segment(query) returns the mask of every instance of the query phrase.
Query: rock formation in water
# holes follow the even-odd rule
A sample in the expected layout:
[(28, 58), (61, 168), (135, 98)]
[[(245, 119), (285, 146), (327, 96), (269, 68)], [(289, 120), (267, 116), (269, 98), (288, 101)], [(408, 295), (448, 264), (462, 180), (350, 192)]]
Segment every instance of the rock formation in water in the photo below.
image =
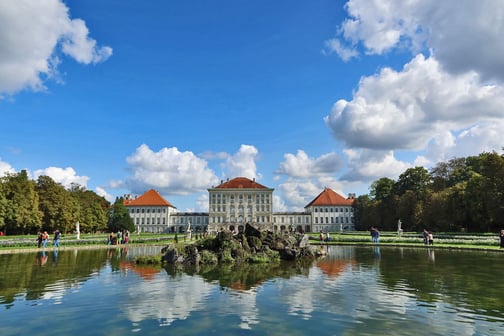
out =
[(170, 264), (179, 264), (192, 265), (226, 263), (242, 262), (255, 263), (264, 263), (282, 260), (294, 260), (302, 258), (314, 258), (323, 255), (323, 251), (318, 247), (310, 246), (308, 234), (277, 234), (270, 231), (260, 231), (246, 223), (245, 231), (237, 234), (227, 231), (221, 231), (214, 237), (207, 237), (195, 242), (184, 246), (184, 251), (179, 251), (174, 244), (170, 244), (162, 249), (162, 262)]

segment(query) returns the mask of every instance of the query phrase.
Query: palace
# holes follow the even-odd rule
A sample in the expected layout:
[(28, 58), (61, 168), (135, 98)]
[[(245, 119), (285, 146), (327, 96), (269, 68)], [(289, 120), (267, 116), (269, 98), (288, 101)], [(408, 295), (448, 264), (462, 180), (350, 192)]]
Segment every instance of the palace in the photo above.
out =
[(273, 189), (244, 177), (239, 177), (229, 180), (222, 180), (219, 185), (208, 189), (209, 195), (209, 212), (178, 212), (175, 206), (166, 200), (156, 191), (152, 189), (135, 198), (125, 195), (124, 204), (134, 222), (137, 232), (165, 233), (172, 232), (184, 233), (190, 230), (197, 232), (216, 231), (223, 229), (237, 232), (243, 230), (247, 222), (257, 227), (274, 231), (334, 232), (339, 231), (354, 230), (354, 219), (353, 204), (355, 195), (351, 193), (347, 199), (327, 187), (308, 204), (304, 208), (304, 212), (274, 212), (273, 205)]

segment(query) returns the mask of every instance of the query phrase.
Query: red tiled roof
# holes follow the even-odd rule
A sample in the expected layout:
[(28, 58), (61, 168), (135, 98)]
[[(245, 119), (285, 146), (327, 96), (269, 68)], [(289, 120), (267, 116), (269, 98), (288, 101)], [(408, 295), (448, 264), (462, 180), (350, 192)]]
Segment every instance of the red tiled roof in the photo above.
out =
[(174, 207), (171, 203), (166, 200), (154, 189), (150, 189), (150, 190), (146, 192), (140, 196), (134, 199), (130, 199), (124, 200), (124, 205), (127, 206), (167, 206)]
[(320, 194), (307, 205), (304, 207), (315, 206), (343, 206), (341, 205), (347, 206), (352, 205), (355, 199), (349, 199), (345, 198), (331, 189), (326, 187)]
[(222, 183), (216, 187), (214, 188), (231, 189), (243, 188), (250, 189), (264, 189), (268, 188), (256, 182), (254, 178), (254, 181), (244, 177), (238, 177), (233, 179), (232, 179)]

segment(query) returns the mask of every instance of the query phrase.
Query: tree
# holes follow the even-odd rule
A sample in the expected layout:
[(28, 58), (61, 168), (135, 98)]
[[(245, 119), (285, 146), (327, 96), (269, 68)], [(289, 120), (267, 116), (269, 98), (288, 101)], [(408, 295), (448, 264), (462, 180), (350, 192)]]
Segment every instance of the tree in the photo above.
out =
[(389, 201), (394, 194), (394, 189), (395, 181), (389, 178), (384, 177), (377, 180), (373, 182), (370, 188), (370, 194), (374, 200), (383, 201)]
[(108, 229), (112, 232), (121, 231), (125, 229), (131, 231), (129, 232), (134, 232), (135, 228), (133, 220), (130, 216), (127, 209), (124, 205), (124, 200), (122, 197), (118, 197), (115, 202), (110, 213)]
[(72, 232), (78, 218), (79, 210), (79, 205), (69, 192), (59, 183), (56, 183), (50, 176), (39, 176), (36, 185), (36, 190), (40, 198), (39, 208), (43, 215), (42, 224), (42, 229), (51, 232), (55, 230), (59, 230), (62, 232)]
[(376, 219), (374, 208), (374, 203), (368, 195), (363, 195), (356, 198), (353, 205), (354, 211), (354, 222), (356, 230), (366, 230), (373, 226), (377, 226)]
[(418, 202), (418, 201), (414, 192), (408, 189), (400, 198), (398, 204), (398, 209), (397, 213), (404, 225), (403, 229), (405, 228), (408, 230), (419, 231), (422, 227), (421, 223), (422, 221), (422, 204)]
[(33, 180), (29, 180), (27, 172), (23, 170), (16, 174), (8, 174), (2, 178), (4, 195), (5, 199), (2, 201), (4, 204), (4, 232), (11, 234), (21, 234), (34, 233), (40, 229), (41, 221), (41, 214), (38, 208), (38, 195), (35, 190), (35, 184)]
[(432, 189), (435, 191), (440, 191), (451, 187), (456, 185), (456, 184), (467, 180), (469, 175), (469, 170), (465, 158), (454, 158), (446, 162), (441, 162), (436, 165), (431, 169), (430, 174), (432, 182)]
[(83, 187), (77, 184), (72, 184), (69, 191), (79, 205), (79, 214), (77, 219), (79, 222), (81, 232), (94, 232), (107, 230), (108, 224), (108, 214), (110, 207), (110, 203), (103, 197), (96, 194), (95, 192), (87, 190)]
[(430, 186), (431, 182), (430, 176), (428, 171), (423, 167), (417, 167), (412, 168), (408, 168), (405, 172), (400, 175), (398, 180), (395, 185), (395, 191), (398, 196), (401, 196), (409, 190), (413, 192), (418, 200), (424, 200), (427, 191)]
[(8, 201), (5, 195), (3, 184), (1, 180), (0, 181), (0, 231), (3, 231), (3, 229), (5, 225), (5, 221), (7, 217), (8, 205)]

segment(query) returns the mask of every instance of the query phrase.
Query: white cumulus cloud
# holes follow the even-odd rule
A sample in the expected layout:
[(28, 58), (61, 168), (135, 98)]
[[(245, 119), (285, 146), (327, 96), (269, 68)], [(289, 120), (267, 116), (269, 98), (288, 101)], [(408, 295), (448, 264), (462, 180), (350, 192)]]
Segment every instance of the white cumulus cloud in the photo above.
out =
[(362, 149), (358, 150), (347, 149), (345, 152), (348, 157), (348, 163), (349, 171), (341, 178), (350, 181), (364, 181), (369, 182), (384, 177), (395, 179), (408, 168), (411, 168), (412, 164), (397, 159), (394, 155), (394, 151), (382, 151)]
[(4, 176), (8, 174), (13, 174), (15, 173), (15, 169), (7, 162), (2, 161), (0, 157), (0, 177)]
[(348, 16), (340, 26), (337, 37), (326, 41), (326, 48), (339, 54), (345, 60), (358, 55), (354, 52), (348, 55), (348, 50), (356, 50), (357, 46), (361, 46), (365, 54), (383, 54), (395, 48), (409, 49), (415, 53), (421, 50), (431, 50), (446, 70), (452, 73), (478, 72), (484, 80), (493, 79), (504, 80), (504, 45), (501, 40), (504, 33), (504, 2), (492, 0), (446, 0), (442, 1), (432, 0), (349, 0), (345, 6)]
[(361, 77), (351, 100), (340, 99), (334, 105), (330, 114), (323, 119), (337, 140), (344, 144), (348, 158), (348, 170), (342, 178), (348, 181), (367, 181), (384, 176), (395, 178), (406, 168), (416, 165), (428, 165), (458, 157), (475, 155), (483, 151), (499, 150), (502, 146), (498, 130), (504, 125), (504, 57), (504, 45), (501, 41), (504, 33), (504, 2), (491, 0), (448, 0), (444, 1), (426, 0), (348, 0), (344, 6), (348, 17), (339, 25), (336, 37), (326, 40), (326, 51), (337, 53), (345, 62), (364, 55), (385, 55), (383, 62), (390, 61), (388, 54), (395, 59), (395, 52), (412, 53), (412, 59), (399, 70), (394, 70), (385, 63), (375, 75)]
[(236, 177), (240, 176), (245, 177), (252, 179), (254, 178), (259, 179), (261, 178), (261, 175), (257, 173), (256, 161), (258, 157), (259, 153), (258, 149), (255, 146), (242, 144), (239, 150), (234, 154), (227, 157), (224, 168), (224, 171), (227, 177)]
[(11, 95), (24, 89), (38, 91), (45, 90), (44, 81), (57, 75), (57, 67), (61, 61), (58, 55), (65, 54), (80, 63), (88, 64), (100, 62), (105, 60), (112, 55), (112, 48), (105, 46), (98, 46), (95, 40), (89, 37), (89, 32), (84, 21), (80, 19), (71, 19), (67, 5), (61, 0), (2, 0), (0, 6), (0, 95)]
[(76, 171), (71, 167), (64, 168), (56, 167), (48, 167), (48, 168), (36, 170), (33, 173), (33, 178), (36, 179), (40, 176), (48, 176), (52, 178), (55, 182), (59, 183), (65, 187), (65, 188), (69, 188), (73, 183), (78, 184), (86, 188), (89, 177), (85, 176), (81, 176), (77, 175)]
[(107, 192), (104, 188), (100, 187), (96, 187), (96, 194), (103, 197), (108, 201), (112, 203), (115, 199), (115, 197)]
[(305, 151), (299, 149), (295, 155), (288, 153), (284, 155), (284, 161), (280, 163), (280, 166), (276, 173), (283, 174), (293, 177), (299, 177), (304, 178), (328, 175), (334, 174), (341, 168), (342, 162), (341, 158), (335, 153), (328, 153), (316, 158), (312, 158), (307, 155)]
[(157, 152), (150, 149), (147, 145), (143, 144), (133, 154), (127, 158), (127, 162), (132, 175), (125, 181), (126, 186), (130, 188), (133, 193), (141, 194), (147, 190), (153, 188), (166, 195), (186, 195), (198, 191), (202, 191), (217, 183), (218, 179), (212, 170), (208, 168), (208, 163), (189, 151), (181, 152), (175, 147), (167, 148), (163, 148)]
[[(486, 85), (482, 83), (478, 74), (473, 71), (457, 75), (451, 75), (444, 71), (437, 60), (433, 56), (426, 58), (420, 53), (399, 72), (386, 67), (376, 75), (362, 78), (351, 101), (341, 100), (335, 103), (331, 112), (324, 120), (336, 138), (344, 143), (350, 148), (372, 149), (382, 151), (402, 149), (416, 151), (425, 150), (433, 143), (449, 148), (453, 154), (461, 154), (463, 144), (459, 132), (477, 125), (481, 128), (486, 128), (504, 121), (504, 87), (497, 85)], [(496, 144), (496, 139), (492, 137), (493, 132), (479, 132), (478, 137), (479, 148), (472, 147), (476, 152), (489, 147), (484, 144)], [(432, 159), (440, 159), (439, 153), (431, 151)]]

